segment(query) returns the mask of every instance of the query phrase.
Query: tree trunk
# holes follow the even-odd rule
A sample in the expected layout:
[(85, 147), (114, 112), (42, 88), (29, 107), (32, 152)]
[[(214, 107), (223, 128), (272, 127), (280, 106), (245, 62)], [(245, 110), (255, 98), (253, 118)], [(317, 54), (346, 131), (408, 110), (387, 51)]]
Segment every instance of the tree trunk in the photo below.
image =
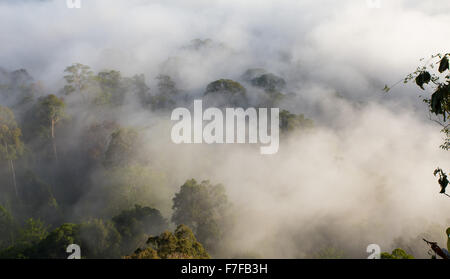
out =
[(54, 129), (55, 125), (55, 121), (53, 118), (51, 121), (51, 134), (53, 149), (56, 163), (58, 160), (57, 151), (56, 147), (55, 136)]
[(9, 160), (10, 164), (11, 173), (12, 175), (12, 179), (14, 187), (15, 193), (17, 198), (19, 197), (18, 192), (16, 179), (15, 170), (13, 162), (13, 160)]
[(9, 159), (8, 145), (5, 141), (4, 143), (6, 152), (6, 154), (9, 160), (8, 164), (10, 165), (8, 166), (11, 173), (12, 181), (16, 196), (18, 199), (18, 193), (16, 179), (14, 166), (13, 161), (12, 159)]

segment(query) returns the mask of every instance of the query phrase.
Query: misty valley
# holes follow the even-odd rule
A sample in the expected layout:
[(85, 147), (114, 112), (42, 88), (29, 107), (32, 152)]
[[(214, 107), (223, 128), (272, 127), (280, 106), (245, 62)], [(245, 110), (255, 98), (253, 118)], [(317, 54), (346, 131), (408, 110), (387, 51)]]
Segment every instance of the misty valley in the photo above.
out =
[[(382, 1), (382, 7), (368, 6), (365, 1), (216, 1), (110, 1), (104, 0), (82, 1), (82, 6), (69, 8), (55, 0), (37, 1), (0, 1), (0, 230), (0, 259), (123, 259), (125, 263), (137, 259), (227, 259), (229, 266), (184, 260), (178, 275), (212, 277), (229, 273), (242, 276), (254, 263), (258, 272), (264, 271), (263, 259), (450, 259), (449, 127), (450, 97), (449, 37), (444, 35), (450, 19), (450, 4), (443, 0), (433, 5), (418, 1)], [(251, 259), (256, 261), (233, 264), (231, 259)], [(267, 275), (274, 270), (269, 263)]]

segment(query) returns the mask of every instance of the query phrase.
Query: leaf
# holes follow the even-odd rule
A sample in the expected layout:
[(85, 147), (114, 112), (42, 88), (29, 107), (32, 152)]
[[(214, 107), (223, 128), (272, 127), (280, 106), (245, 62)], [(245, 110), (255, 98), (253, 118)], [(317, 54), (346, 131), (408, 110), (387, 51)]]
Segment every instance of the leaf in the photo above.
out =
[(450, 85), (445, 85), (447, 86), (441, 86), (432, 94), (431, 99), (430, 108), (431, 106), (431, 112), (435, 113), (436, 115), (443, 114), (445, 120), (444, 106), (445, 108), (445, 100), (447, 97), (450, 91)]
[(431, 81), (431, 77), (430, 73), (426, 71), (422, 71), (416, 78), (415, 80), (417, 85), (423, 90), (424, 90), (423, 84), (427, 84)]
[(447, 56), (444, 56), (444, 58), (442, 58), (440, 62), (439, 69), (438, 69), (440, 73), (443, 73), (444, 71), (449, 69), (449, 61)]

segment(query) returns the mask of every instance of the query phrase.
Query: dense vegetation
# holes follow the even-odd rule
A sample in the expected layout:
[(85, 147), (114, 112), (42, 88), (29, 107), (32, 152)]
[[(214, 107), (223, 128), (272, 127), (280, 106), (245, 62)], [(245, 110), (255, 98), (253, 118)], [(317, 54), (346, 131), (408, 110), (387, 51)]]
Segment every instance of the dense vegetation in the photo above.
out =
[[(123, 119), (129, 106), (138, 107), (151, 113), (168, 116), (173, 108), (191, 103), (193, 99), (168, 75), (157, 75), (157, 87), (153, 92), (147, 84), (144, 74), (126, 77), (116, 70), (105, 70), (95, 73), (87, 65), (73, 64), (65, 69), (64, 84), (58, 92), (47, 92), (44, 84), (34, 81), (26, 70), (8, 71), (0, 70), (0, 165), (0, 258), (67, 258), (66, 248), (71, 244), (81, 245), (83, 258), (124, 258), (128, 259), (207, 258), (220, 254), (226, 232), (233, 226), (233, 206), (227, 195), (226, 186), (188, 177), (176, 192), (167, 191), (167, 173), (157, 168), (158, 163), (145, 155), (142, 149), (144, 140), (143, 129)], [(217, 106), (264, 107), (277, 106), (282, 100), (289, 101), (290, 94), (283, 93), (288, 84), (284, 79), (263, 69), (249, 69), (241, 76), (241, 80), (219, 79), (206, 85), (203, 97), (207, 104)], [(449, 95), (448, 54), (432, 56), (431, 62), (405, 78), (404, 83), (413, 79), (420, 88), (431, 82), (434, 86), (432, 96), (423, 100), (428, 104), (433, 120), (439, 123), (445, 136), (442, 148), (449, 150)], [(280, 127), (283, 137), (298, 130), (314, 128), (313, 121), (300, 114), (296, 114), (282, 108), (280, 112)], [(340, 258), (345, 256), (339, 249), (327, 247), (312, 254), (319, 258)], [(388, 253), (382, 253), (381, 258), (405, 259), (414, 257), (400, 248)], [(442, 194), (446, 194), (448, 179), (444, 170), (437, 168), (434, 173), (439, 179)], [(171, 212), (164, 214), (158, 206), (167, 202), (171, 204)], [(257, 97), (249, 96), (249, 89), (257, 93)], [(447, 245), (450, 250), (450, 236)], [(439, 64), (436, 72), (435, 63)]]
[[(0, 164), (0, 258), (67, 258), (66, 247), (72, 243), (80, 245), (83, 258), (206, 258), (219, 252), (225, 229), (232, 225), (231, 203), (228, 199), (225, 186), (212, 184), (208, 181), (199, 182), (189, 177), (176, 194), (166, 191), (167, 173), (157, 169), (157, 163), (142, 152), (143, 128), (124, 122), (122, 109), (131, 105), (150, 112), (169, 116), (172, 108), (191, 102), (169, 75), (157, 75), (157, 89), (151, 91), (143, 74), (125, 78), (118, 70), (104, 70), (96, 73), (88, 66), (77, 63), (65, 68), (62, 87), (56, 92), (48, 92), (44, 84), (37, 82), (23, 69), (11, 72), (0, 69)], [(264, 70), (259, 74), (249, 69), (240, 82), (228, 79), (216, 80), (205, 86), (204, 98), (219, 106), (233, 105), (242, 107), (274, 104), (287, 97), (282, 91), (287, 83), (281, 78)], [(306, 117), (283, 110), (280, 116), (281, 130), (285, 133), (314, 126)], [(172, 216), (162, 214), (157, 205), (172, 201)], [(260, 97), (250, 101), (244, 84), (260, 92)], [(250, 74), (252, 79), (245, 79)]]

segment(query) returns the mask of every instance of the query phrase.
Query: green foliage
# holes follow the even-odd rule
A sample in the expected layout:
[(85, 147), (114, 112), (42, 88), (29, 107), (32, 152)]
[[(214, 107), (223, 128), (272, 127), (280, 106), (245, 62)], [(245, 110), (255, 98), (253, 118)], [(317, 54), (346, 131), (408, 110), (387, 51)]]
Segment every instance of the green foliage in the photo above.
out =
[(259, 68), (251, 68), (253, 69), (248, 69), (242, 76), (243, 81), (252, 82), (250, 81), (261, 76), (268, 73), (265, 69)]
[(414, 257), (413, 256), (408, 254), (403, 250), (399, 248), (395, 249), (394, 249), (390, 255), (388, 252), (385, 252), (381, 253), (381, 259), (414, 259)]
[(13, 244), (17, 233), (17, 227), (12, 216), (11, 216), (10, 212), (6, 210), (3, 206), (0, 205), (0, 249), (7, 247), (12, 244)]
[(157, 210), (146, 207), (137, 206), (134, 210), (125, 211), (113, 218), (113, 221), (104, 221), (100, 219), (93, 219), (81, 224), (73, 224), (67, 223), (62, 225), (49, 233), (47, 231), (48, 227), (44, 225), (42, 221), (30, 218), (25, 224), (23, 228), (16, 228), (12, 219), (2, 207), (0, 207), (0, 234), (2, 240), (7, 238), (1, 234), (11, 234), (11, 241), (0, 246), (0, 258), (67, 258), (66, 248), (71, 244), (78, 244), (82, 249), (82, 257), (87, 258), (119, 258), (124, 254), (128, 254), (141, 244), (153, 233), (159, 233), (164, 230), (167, 226), (166, 222)]
[(107, 216), (109, 211), (115, 213), (121, 210), (130, 208), (137, 204), (149, 204), (156, 205), (167, 204), (171, 194), (165, 186), (166, 184), (166, 177), (162, 173), (155, 171), (151, 168), (137, 164), (133, 165), (108, 169), (101, 173), (98, 179), (100, 184), (100, 189), (107, 203), (104, 207)]
[[(433, 120), (442, 126), (441, 132), (445, 134), (444, 142), (441, 146), (442, 149), (449, 150), (450, 146), (450, 123), (448, 117), (450, 113), (450, 74), (449, 61), (450, 53), (443, 54), (439, 53), (433, 56), (426, 62), (424, 66), (418, 67), (416, 71), (408, 75), (403, 82), (407, 83), (412, 80), (415, 79), (417, 85), (423, 90), (425, 90), (424, 85), (431, 82), (431, 86), (434, 91), (429, 98), (425, 98), (424, 102), (428, 104), (430, 113), (435, 114), (437, 118)], [(448, 184), (447, 176), (444, 171), (438, 168), (434, 172), (435, 177), (439, 173), (439, 183), (441, 187), (440, 194), (446, 194), (445, 190)], [(385, 91), (387, 92), (391, 89), (385, 85)], [(440, 64), (436, 72), (435, 65)]]
[(81, 243), (80, 234), (80, 225), (68, 223), (62, 225), (53, 231), (44, 239), (31, 249), (31, 253), (30, 258), (67, 258), (66, 248), (71, 244), (76, 244)]
[(214, 81), (208, 84), (205, 92), (206, 102), (214, 102), (218, 106), (227, 106), (244, 107), (248, 105), (248, 101), (247, 97), (246, 90), (240, 83), (232, 80), (226, 79), (222, 79)]
[(39, 105), (38, 116), (46, 126), (50, 126), (54, 122), (55, 124), (61, 120), (65, 115), (65, 104), (63, 100), (52, 94), (47, 96), (39, 99), (38, 104)]
[(0, 69), (0, 96), (2, 99), (2, 103), (7, 104), (11, 107), (15, 109), (26, 109), (30, 103), (34, 100), (34, 95), (40, 92), (42, 87), (40, 82), (34, 82), (33, 79), (25, 69), (21, 69), (10, 72)]
[(101, 105), (110, 104), (115, 106), (122, 105), (124, 102), (126, 90), (124, 88), (123, 83), (123, 79), (120, 71), (112, 70), (104, 70), (106, 71), (99, 72), (95, 78), (101, 90), (99, 95), (95, 101), (97, 105)]
[(107, 120), (103, 121), (97, 121), (84, 128), (81, 137), (83, 142), (82, 151), (86, 159), (85, 164), (93, 168), (94, 167), (101, 164), (104, 156), (108, 147), (108, 143), (111, 135), (119, 126), (115, 121), (110, 121)]
[(0, 105), (0, 161), (8, 161), (8, 168), (11, 175), (12, 181), (13, 186), (15, 191), (16, 197), (18, 197), (18, 190), (17, 186), (15, 170), (13, 160), (16, 160), (23, 153), (24, 145), (22, 142), (21, 137), (22, 134), (16, 123), (13, 112), (6, 107)]
[(64, 70), (64, 72), (68, 74), (64, 76), (64, 78), (68, 84), (64, 88), (64, 93), (68, 95), (74, 92), (77, 92), (82, 95), (83, 98), (85, 98), (84, 93), (88, 88), (93, 81), (93, 73), (90, 69), (90, 67), (79, 63), (75, 63)]
[[(41, 222), (32, 221), (28, 224), (28, 228), (22, 233), (26, 236), (21, 241), (0, 252), (0, 258), (27, 259), (33, 258), (58, 259), (67, 258), (66, 249), (68, 245), (81, 243), (79, 236), (80, 225), (65, 223), (50, 233), (45, 238), (38, 240), (46, 234), (46, 229)], [(26, 237), (33, 237), (32, 241)]]
[(37, 243), (41, 241), (47, 237), (48, 235), (48, 226), (47, 226), (39, 219), (37, 219), (29, 218), (23, 227), (19, 229), (19, 235), (17, 241), (22, 244), (25, 245), (32, 245)]
[(133, 94), (137, 97), (140, 103), (143, 107), (145, 107), (151, 103), (151, 100), (150, 89), (147, 85), (145, 79), (145, 75), (143, 74), (139, 74), (141, 75), (134, 75), (133, 77), (129, 78), (124, 78), (123, 81), (124, 90)]
[(180, 190), (173, 199), (173, 206), (174, 212), (172, 216), (172, 220), (176, 225), (185, 224), (193, 229), (199, 241), (203, 243), (208, 250), (215, 250), (224, 236), (223, 227), (228, 223), (229, 205), (224, 185), (219, 184), (217, 185), (211, 185), (209, 181), (203, 181), (199, 184), (196, 180), (192, 179), (187, 181), (181, 186)]
[(280, 121), (280, 130), (283, 132), (290, 132), (294, 131), (298, 129), (303, 129), (312, 128), (314, 125), (313, 121), (309, 119), (305, 118), (303, 114), (298, 115), (290, 113), (290, 112), (286, 110), (282, 110), (280, 113), (279, 117)]
[(286, 81), (282, 78), (274, 74), (270, 73), (263, 69), (257, 68), (255, 69), (249, 69), (242, 75), (242, 79), (247, 82), (256, 87), (264, 90), (264, 92), (258, 96), (258, 107), (275, 107), (287, 96), (280, 91), (286, 88)]
[(148, 207), (143, 207), (139, 205), (135, 205), (133, 209), (123, 211), (111, 219), (123, 239), (124, 245), (123, 249), (127, 254), (137, 247), (150, 235), (158, 234), (168, 228), (167, 221), (162, 216), (160, 212), (156, 209)]
[(121, 252), (121, 242), (122, 238), (120, 234), (117, 230), (113, 223), (108, 221), (106, 222), (100, 219), (92, 219), (87, 222), (80, 225), (80, 244), (83, 250), (82, 249), (83, 254), (88, 258), (120, 258)]
[(313, 258), (318, 259), (342, 259), (344, 256), (344, 252), (339, 249), (332, 247), (328, 247), (320, 250), (315, 254)]
[(44, 240), (48, 235), (48, 227), (41, 220), (37, 219), (29, 218), (25, 223), (22, 228), (17, 228), (17, 237), (13, 244), (7, 247), (9, 248), (0, 251), (0, 258), (30, 258), (39, 257), (36, 252), (38, 243)]
[(24, 203), (23, 207), (24, 206), (31, 215), (35, 218), (42, 218), (45, 220), (53, 220), (58, 219), (59, 215), (58, 213), (59, 208), (56, 199), (55, 199), (51, 190), (51, 186), (43, 181), (34, 173), (30, 171), (26, 171), (24, 175), (20, 178), (22, 189), (20, 197)]
[(204, 94), (219, 92), (224, 92), (222, 91), (228, 92), (232, 94), (244, 94), (246, 93), (246, 89), (238, 82), (232, 80), (226, 79), (222, 79), (209, 83), (206, 89), (206, 93)]
[(176, 86), (176, 83), (172, 80), (170, 76), (166, 75), (160, 75), (156, 78), (158, 81), (158, 94), (152, 97), (151, 101), (152, 109), (156, 110), (157, 109), (171, 109), (175, 107), (176, 103), (176, 98), (179, 94), (179, 90)]
[(21, 137), (22, 133), (15, 120), (13, 112), (8, 108), (0, 105), (0, 160), (16, 160), (23, 153), (24, 147)]
[(255, 86), (263, 88), (265, 90), (270, 92), (282, 90), (285, 88), (286, 84), (285, 80), (273, 74), (269, 73), (265, 74), (262, 74), (261, 76), (251, 79), (251, 84)]
[(193, 233), (186, 225), (179, 225), (173, 234), (167, 230), (158, 236), (149, 238), (147, 242), (148, 247), (142, 249), (140, 248), (135, 251), (131, 256), (123, 257), (127, 259), (209, 259), (210, 257), (200, 242), (198, 242)]

